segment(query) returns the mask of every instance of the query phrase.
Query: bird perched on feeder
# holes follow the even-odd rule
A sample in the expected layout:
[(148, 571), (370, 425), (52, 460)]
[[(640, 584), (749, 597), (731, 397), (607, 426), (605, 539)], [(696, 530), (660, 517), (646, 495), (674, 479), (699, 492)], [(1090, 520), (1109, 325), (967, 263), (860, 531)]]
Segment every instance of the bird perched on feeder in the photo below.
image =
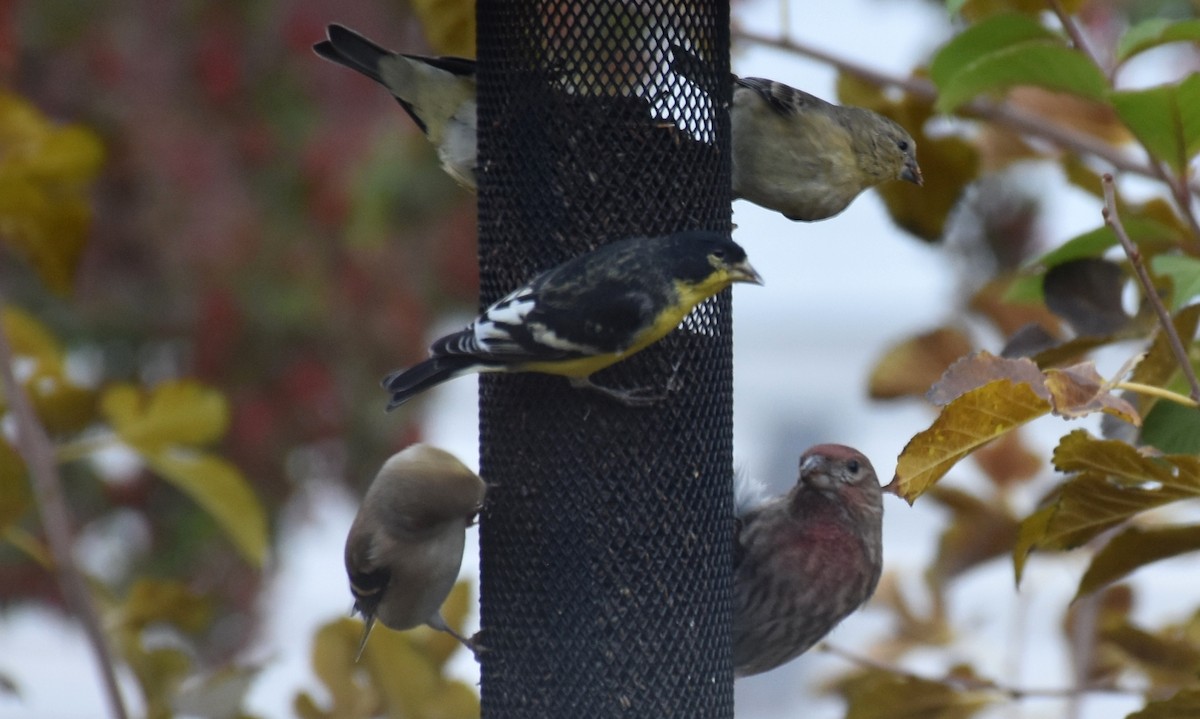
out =
[(731, 115), (733, 196), (779, 212), (793, 221), (819, 221), (840, 214), (861, 192), (889, 180), (903, 180), (922, 186), (923, 177), (916, 159), (916, 143), (905, 129), (892, 120), (866, 108), (837, 105), (778, 82), (760, 78), (735, 78)]
[(390, 457), (377, 474), (367, 492), (346, 539), (344, 559), (357, 612), (364, 617), (364, 628), (357, 656), (361, 655), (376, 619), (393, 630), (408, 630), (422, 624), (449, 633), (474, 651), (473, 643), (450, 629), (439, 611), (457, 579), (464, 549), (465, 532), (481, 508), (485, 493), (485, 483), (451, 453), (425, 444), (415, 444)]
[(349, 29), (337, 24), (327, 26), (327, 40), (314, 45), (314, 51), (323, 58), (357, 71), (385, 86), (436, 148), (443, 169), (457, 181), (472, 191), (476, 190), (476, 85), (474, 60), (454, 57), (432, 57), (392, 53)]
[(489, 307), (465, 329), (435, 340), (430, 349), (430, 358), (411, 368), (392, 373), (383, 379), (383, 386), (393, 394), (387, 409), (394, 409), (430, 387), (465, 374), (483, 372), (536, 372), (566, 376), (575, 386), (592, 388), (628, 405), (650, 404), (660, 398), (641, 396), (644, 392), (606, 388), (590, 382), (590, 375), (649, 346), (671, 332), (697, 304), (736, 282), (762, 284), (761, 278), (748, 261), (743, 248), (719, 232), (687, 231), (659, 237), (627, 239), (604, 245), (542, 273)]
[[(916, 145), (910, 135), (894, 121), (867, 109), (833, 104), (772, 80), (733, 77), (732, 129), (732, 190), (735, 198), (742, 198), (795, 220), (817, 221), (839, 214), (864, 190), (894, 178), (920, 184), (924, 181), (915, 157)], [(474, 190), (477, 158), (475, 60), (452, 57), (428, 57), (391, 53), (347, 28), (334, 24), (327, 28), (328, 39), (313, 46), (320, 56), (360, 72), (386, 87), (434, 144), (445, 171), (469, 189)], [(675, 45), (673, 69), (694, 82), (704, 70), (698, 58)]]
[[(882, 493), (876, 473), (866, 456), (845, 445), (824, 444), (811, 447), (800, 457), (798, 482), (789, 492), (745, 510), (740, 496), (734, 556), (733, 662), (736, 676), (748, 676), (774, 669), (806, 651), (872, 595), (880, 577), (882, 562), (881, 528), (882, 516)], [(736, 493), (745, 494), (741, 484)]]

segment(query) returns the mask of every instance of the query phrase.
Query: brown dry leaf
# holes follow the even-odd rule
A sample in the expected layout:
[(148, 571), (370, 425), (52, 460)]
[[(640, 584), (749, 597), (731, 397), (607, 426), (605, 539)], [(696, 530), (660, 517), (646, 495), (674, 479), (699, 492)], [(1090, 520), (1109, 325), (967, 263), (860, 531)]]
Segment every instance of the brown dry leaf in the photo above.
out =
[(930, 137), (924, 131), (926, 122), (934, 115), (931, 101), (906, 94), (900, 101), (895, 101), (881, 88), (842, 72), (837, 79), (837, 94), (840, 102), (868, 108), (893, 119), (910, 133), (917, 145), (917, 159), (924, 175), (924, 185), (920, 187), (905, 182), (891, 182), (881, 185), (877, 190), (897, 225), (919, 238), (929, 242), (937, 241), (942, 237), (947, 217), (957, 204), (964, 190), (979, 174), (980, 163), (977, 151), (973, 145), (956, 136)]
[(1062, 629), (1066, 639), (1065, 645), (1070, 653), (1072, 662), (1083, 669), (1085, 685), (1100, 686), (1109, 684), (1127, 668), (1127, 661), (1114, 647), (1099, 640), (1099, 634), (1103, 627), (1114, 627), (1126, 623), (1133, 606), (1133, 594), (1129, 585), (1115, 585), (1104, 592), (1069, 606), (1063, 621)]
[(1200, 649), (1186, 639), (1169, 632), (1165, 635), (1156, 635), (1132, 624), (1129, 620), (1113, 625), (1102, 625), (1099, 634), (1100, 641), (1117, 649), (1152, 677), (1153, 683), (1177, 686), (1191, 682), (1200, 670)]
[[(1179, 369), (1179, 365), (1172, 351), (1166, 334), (1160, 328), (1156, 333), (1153, 341), (1144, 359), (1134, 369), (1129, 381), (1158, 386), (1165, 386)], [(1179, 311), (1173, 318), (1173, 324), (1180, 338), (1186, 342), (1195, 337), (1200, 320), (1200, 304), (1187, 307)]]
[(952, 519), (940, 538), (937, 555), (927, 574), (929, 579), (939, 585), (980, 564), (1009, 553), (1017, 537), (1018, 521), (1003, 501), (986, 501), (959, 490), (937, 487), (928, 493), (933, 500), (950, 510)]
[[(966, 0), (961, 9), (962, 16), (969, 21), (975, 22), (996, 14), (1014, 12), (1036, 15), (1045, 10), (1047, 6), (1043, 0)], [(1062, 4), (1068, 13), (1075, 13), (1082, 5), (1084, 0), (1063, 0)]]
[(1018, 581), (1029, 553), (1035, 550), (1057, 550), (1074, 548), (1140, 512), (1183, 499), (1200, 497), (1200, 457), (1186, 455), (1146, 456), (1122, 441), (1094, 439), (1085, 430), (1077, 430), (1061, 438), (1052, 460), (1059, 471), (1076, 475), (1063, 484), (1053, 500), (1023, 521), (1014, 551), (1014, 567)]
[(1025, 383), (1041, 398), (1050, 400), (1049, 392), (1044, 388), (1043, 374), (1032, 361), (1020, 358), (1016, 359), (1002, 358), (985, 351), (980, 351), (957, 360), (948, 368), (940, 380), (930, 388), (926, 396), (931, 403), (941, 406), (947, 405), (967, 392), (976, 389), (996, 380), (1006, 379), (1016, 383)]
[(960, 460), (975, 450), (1009, 431), (1050, 411), (1050, 403), (1035, 391), (1028, 382), (1015, 382), (1009, 379), (999, 379), (968, 391), (947, 404), (931, 427), (912, 438), (897, 460), (896, 474), (889, 487), (910, 504), (943, 476)]
[(1094, 556), (1080, 583), (1074, 601), (1125, 577), (1143, 566), (1164, 559), (1200, 550), (1200, 525), (1182, 525), (1176, 526), (1147, 528), (1129, 527), (1112, 538)]
[(1124, 270), (1114, 262), (1098, 258), (1082, 258), (1055, 265), (1047, 270), (1043, 278), (1043, 296), (1046, 307), (1070, 324), (1078, 335), (1109, 335), (1119, 333), (1128, 327), (1133, 319), (1123, 309), (1122, 296), (1126, 279)]
[(464, 57), (476, 57), (476, 25), (474, 0), (411, 0), (411, 4), (420, 20), (426, 36), (432, 48), (440, 54)]
[(1034, 324), (1058, 334), (1060, 329), (1058, 318), (1041, 304), (1012, 303), (1003, 299), (1014, 277), (1014, 274), (1007, 274), (993, 279), (977, 291), (968, 304), (969, 309), (984, 316), (1006, 337), (1013, 335), (1027, 325)]
[(1133, 405), (1120, 397), (1111, 393), (1111, 386), (1097, 372), (1092, 362), (1085, 362), (1063, 369), (1048, 369), (1045, 373), (1045, 385), (1050, 392), (1055, 414), (1068, 418), (1077, 418), (1099, 411), (1115, 416), (1135, 426), (1141, 426), (1141, 418)]
[(977, 450), (972, 454), (972, 458), (988, 476), (991, 481), (1001, 487), (1030, 479), (1041, 469), (1044, 463), (1040, 455), (1029, 450), (1023, 442), (1019, 430), (1013, 430), (991, 443)]
[(981, 128), (976, 146), (980, 155), (982, 175), (999, 172), (1015, 162), (1042, 157), (1043, 153), (1031, 146), (1020, 133), (1010, 130), (1003, 126), (989, 123)]
[(1200, 690), (1194, 689), (1183, 689), (1167, 700), (1149, 702), (1142, 710), (1129, 714), (1126, 719), (1179, 719), (1183, 717), (1191, 717), (1200, 716)]
[(1111, 106), (1074, 95), (1055, 92), (1031, 85), (1012, 87), (1007, 96), (1007, 101), (1056, 124), (1090, 135), (1113, 145), (1125, 144), (1133, 139), (1128, 129)]
[(883, 357), (876, 364), (869, 379), (868, 394), (872, 399), (891, 399), (913, 396), (922, 396), (955, 360), (970, 352), (971, 346), (969, 339), (956, 328), (943, 327), (906, 340), (888, 349)]

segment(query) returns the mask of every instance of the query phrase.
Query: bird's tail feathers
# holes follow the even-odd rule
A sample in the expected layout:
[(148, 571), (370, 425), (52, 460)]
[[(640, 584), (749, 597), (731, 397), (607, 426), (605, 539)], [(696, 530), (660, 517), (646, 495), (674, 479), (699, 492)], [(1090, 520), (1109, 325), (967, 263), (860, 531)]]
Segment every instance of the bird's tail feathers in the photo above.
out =
[(382, 84), (383, 80), (379, 71), (379, 60), (392, 54), (356, 32), (338, 24), (330, 24), (327, 29), (328, 40), (316, 44), (313, 49), (321, 57), (359, 72)]
[(695, 53), (678, 43), (672, 43), (671, 48), (672, 56), (671, 69), (685, 79), (699, 86), (705, 93), (714, 98), (728, 98), (731, 91), (731, 83), (734, 77), (731, 73), (730, 82), (720, 83), (713, 87), (711, 81), (712, 69), (710, 64)]
[(428, 389), (474, 369), (477, 365), (477, 359), (468, 356), (453, 355), (433, 357), (405, 370), (399, 370), (388, 375), (382, 381), (382, 386), (393, 394), (387, 408), (389, 412), (418, 394)]

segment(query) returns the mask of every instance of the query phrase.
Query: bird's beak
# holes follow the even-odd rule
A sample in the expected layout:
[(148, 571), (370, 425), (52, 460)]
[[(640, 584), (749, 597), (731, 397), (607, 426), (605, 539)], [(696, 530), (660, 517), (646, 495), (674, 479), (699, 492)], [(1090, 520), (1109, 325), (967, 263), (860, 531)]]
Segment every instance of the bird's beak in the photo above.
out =
[(824, 470), (826, 466), (826, 458), (818, 454), (806, 457), (799, 467), (799, 476), (800, 482), (807, 484), (818, 489), (825, 489), (830, 486), (829, 477)]
[(748, 261), (743, 261), (730, 266), (729, 273), (734, 282), (742, 282), (760, 285), (764, 285), (764, 281), (757, 271), (750, 265)]
[(923, 186), (923, 176), (920, 168), (914, 159), (909, 159), (905, 164), (904, 168), (901, 173), (900, 178), (919, 186)]

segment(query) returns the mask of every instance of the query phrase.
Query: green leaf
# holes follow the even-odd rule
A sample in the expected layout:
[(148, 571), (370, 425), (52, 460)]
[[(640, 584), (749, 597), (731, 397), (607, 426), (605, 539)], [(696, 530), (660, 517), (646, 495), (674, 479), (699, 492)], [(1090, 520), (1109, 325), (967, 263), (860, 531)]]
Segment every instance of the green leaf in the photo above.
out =
[(946, 7), (948, 14), (952, 15), (958, 13), (967, 0), (946, 0)]
[(1151, 267), (1156, 273), (1169, 276), (1173, 282), (1172, 305), (1172, 310), (1176, 311), (1189, 304), (1191, 300), (1200, 294), (1200, 260), (1189, 256), (1164, 254), (1155, 256), (1151, 260)]
[(1085, 430), (1076, 430), (1062, 438), (1054, 451), (1053, 460), (1058, 471), (1076, 474), (1061, 487), (1054, 500), (1022, 522), (1017, 544), (1014, 548), (1014, 566), (1019, 580), (1026, 555), (1036, 549), (1071, 549), (1140, 512), (1179, 500), (1200, 497), (1200, 457), (1179, 454), (1148, 458), (1126, 442), (1094, 439)]
[[(1059, 37), (1028, 16), (1016, 13), (998, 15), (971, 26), (948, 42), (936, 55), (930, 65), (930, 78), (941, 89), (956, 74), (964, 68), (986, 56), (1013, 45), (1034, 41), (1055, 40)], [(965, 5), (965, 0), (949, 10), (953, 12)]]
[(1083, 55), (1062, 45), (1057, 40), (1029, 42), (1005, 48), (989, 54), (962, 68), (942, 85), (935, 107), (939, 112), (950, 112), (983, 92), (1004, 90), (1017, 85), (1031, 85), (1050, 90), (1070, 93), (1087, 99), (1104, 102), (1107, 82), (1102, 72)]
[[(1118, 240), (1112, 229), (1105, 224), (1097, 228), (1074, 237), (1024, 266), (1022, 273), (1010, 286), (1003, 297), (1008, 302), (1039, 302), (1043, 300), (1042, 277), (1047, 270), (1073, 260), (1102, 256), (1109, 248), (1118, 244)], [(1179, 233), (1173, 228), (1156, 220), (1132, 216), (1123, 218), (1123, 224), (1132, 241), (1139, 247), (1172, 244), (1180, 240)]]
[(189, 449), (176, 447), (164, 449), (144, 456), (149, 465), (166, 480), (189, 496), (215, 519), (245, 558), (256, 566), (261, 566), (265, 560), (268, 546), (267, 523), (263, 508), (238, 469), (221, 458)]
[(1160, 560), (1200, 550), (1200, 525), (1148, 528), (1130, 527), (1112, 538), (1094, 557), (1080, 583), (1075, 599), (1080, 598), (1123, 578), (1140, 567)]
[(1118, 41), (1116, 49), (1116, 58), (1119, 63), (1123, 63), (1135, 55), (1155, 47), (1172, 42), (1200, 42), (1200, 19), (1193, 19), (1174, 21), (1163, 18), (1152, 18), (1143, 21), (1127, 31)]
[(188, 379), (161, 383), (148, 394), (131, 384), (116, 385), (105, 392), (101, 400), (101, 408), (122, 440), (144, 454), (153, 454), (172, 444), (203, 445), (219, 439), (226, 430), (229, 419), (229, 410), (223, 394)]
[(1109, 97), (1120, 118), (1146, 147), (1155, 159), (1166, 162), (1178, 176), (1185, 172), (1189, 161), (1200, 149), (1200, 74), (1194, 72), (1178, 84), (1160, 86), (1142, 90), (1116, 91), (1109, 93)]
[(1200, 454), (1200, 409), (1186, 407), (1170, 401), (1157, 401), (1145, 418), (1140, 440), (1166, 453), (1181, 454)]

